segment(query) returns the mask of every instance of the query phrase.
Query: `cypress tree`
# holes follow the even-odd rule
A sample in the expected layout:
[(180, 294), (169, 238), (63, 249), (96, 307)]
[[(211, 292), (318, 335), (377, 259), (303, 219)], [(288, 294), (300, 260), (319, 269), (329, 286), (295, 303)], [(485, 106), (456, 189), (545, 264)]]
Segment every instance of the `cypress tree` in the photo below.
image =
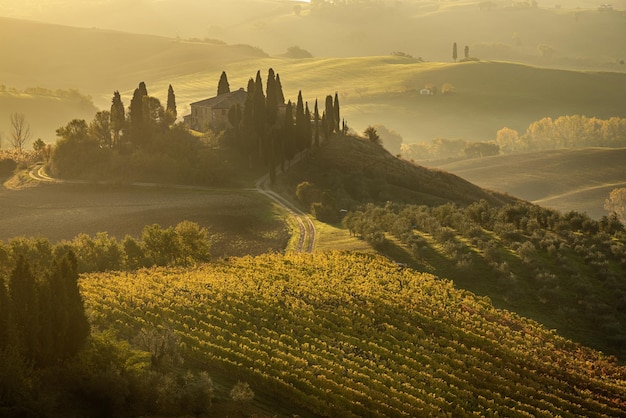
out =
[(168, 94), (166, 108), (166, 112), (168, 119), (169, 124), (175, 123), (177, 116), (177, 110), (175, 94), (171, 83), (168, 88)]
[(120, 143), (120, 136), (121, 132), (124, 127), (125, 119), (125, 112), (124, 108), (119, 91), (115, 91), (113, 96), (110, 114), (111, 129), (112, 129), (114, 136), (114, 147), (119, 147)]
[(134, 92), (131, 100), (129, 109), (130, 127), (130, 131), (131, 141), (136, 145), (141, 145), (144, 141), (144, 122), (143, 99), (144, 96), (138, 87)]
[(333, 98), (331, 95), (327, 95), (325, 102), (325, 106), (324, 115), (325, 113), (324, 133), (325, 139), (328, 140), (334, 130), (336, 125), (335, 118), (335, 114), (333, 102)]
[(295, 156), (296, 148), (297, 148), (296, 141), (296, 136), (294, 133), (294, 125), (293, 106), (291, 101), (288, 101), (285, 111), (285, 117), (283, 123), (283, 141), (284, 153), (287, 160), (291, 160)]
[(278, 94), (278, 88), (274, 71), (271, 67), (268, 72), (268, 76), (266, 86), (266, 121), (267, 125), (271, 127), (274, 126), (277, 120), (278, 112), (279, 99)]
[(319, 146), (319, 128), (320, 118), (318, 105), (318, 101), (316, 98), (314, 108), (314, 146), (317, 147)]
[(453, 49), (452, 53), (453, 61), (456, 62), (457, 58), (457, 44), (455, 41), (453, 44)]
[(260, 71), (258, 71), (256, 76), (254, 92), (254, 124), (259, 152), (258, 156), (264, 160), (266, 156), (263, 147), (263, 143), (265, 136), (266, 117), (265, 102), (265, 96), (263, 90), (263, 86)]
[(12, 315), (12, 306), (4, 278), (0, 277), (0, 356), (4, 349), (11, 347), (15, 345), (15, 338)]
[(220, 77), (218, 84), (217, 95), (227, 94), (230, 93), (230, 88), (226, 73), (227, 72), (223, 71)]
[(311, 119), (311, 114), (308, 106), (308, 102), (305, 103), (304, 129), (305, 147), (310, 149), (311, 145), (312, 138)]
[(276, 74), (276, 84), (277, 90), (278, 104), (280, 105), (284, 105), (285, 103), (285, 99), (283, 91), (283, 89), (279, 74)]
[(39, 334), (40, 330), (37, 293), (37, 286), (28, 263), (22, 255), (20, 255), (14, 268), (11, 273), (9, 280), (9, 291), (11, 303), (13, 310), (13, 321), (15, 325), (18, 349), (28, 361), (35, 361), (38, 353)]
[(145, 82), (141, 81), (143, 82), (140, 82), (138, 88), (142, 96), (148, 96), (148, 93), (147, 88)]
[(62, 281), (63, 294), (62, 298), (68, 302), (65, 309), (68, 320), (65, 330), (65, 335), (62, 354), (67, 358), (75, 356), (83, 346), (90, 332), (90, 327), (85, 312), (82, 297), (78, 285), (79, 274), (78, 273), (78, 263), (76, 257), (72, 251), (69, 251), (67, 255), (62, 259), (58, 266), (59, 276)]
[(301, 151), (305, 149), (306, 145), (305, 117), (304, 106), (301, 90), (299, 90), (298, 97), (296, 106), (295, 119), (295, 131), (297, 151)]
[(337, 92), (335, 93), (333, 109), (334, 111), (335, 126), (334, 128), (336, 133), (340, 134), (340, 108), (338, 94)]
[(254, 115), (254, 106), (255, 84), (254, 80), (250, 77), (247, 87), (247, 93), (245, 105), (243, 110), (242, 121), (241, 120), (242, 131), (243, 153), (248, 157), (249, 168), (252, 168), (254, 152), (259, 148), (256, 145), (256, 141)]

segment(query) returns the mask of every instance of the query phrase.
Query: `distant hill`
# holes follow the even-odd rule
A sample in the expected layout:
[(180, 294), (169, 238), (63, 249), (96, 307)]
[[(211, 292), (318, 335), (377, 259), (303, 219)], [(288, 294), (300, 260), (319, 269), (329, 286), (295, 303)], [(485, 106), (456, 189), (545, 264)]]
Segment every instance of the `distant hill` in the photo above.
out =
[[(274, 56), (283, 53), (291, 46), (298, 45), (319, 57), (339, 57), (384, 55), (398, 50), (429, 61), (452, 61), (452, 42), (459, 43), (459, 58), (463, 57), (464, 45), (470, 46), (470, 55), (489, 60), (500, 59), (571, 68), (601, 68), (611, 70), (625, 70), (619, 60), (626, 60), (626, 50), (623, 43), (614, 41), (625, 37), (623, 4), (614, 1), (614, 10), (607, 12), (597, 11), (601, 2), (592, 0), (540, 0), (534, 8), (531, 2), (492, 1), (472, 0), (443, 2), (435, 0), (412, 0), (396, 1), (382, 0), (334, 2), (329, 1), (299, 2), (284, 0), (213, 0), (209, 3), (190, 0), (146, 0), (134, 2), (83, 0), (63, 0), (28, 2), (20, 0), (5, 0), (2, 11), (5, 15), (75, 26), (94, 27), (180, 38), (217, 38), (232, 44), (244, 43), (259, 46)], [(548, 46), (550, 53), (541, 53), (540, 45)]]
[(624, 164), (626, 157), (626, 149), (593, 148), (583, 149), (548, 151), (473, 159), (437, 165), (440, 169), (456, 174), (473, 183), (491, 190), (505, 193), (565, 212), (570, 211), (586, 212), (592, 217), (596, 219), (608, 214), (602, 205), (612, 189), (626, 186), (626, 168)]
[[(369, 125), (380, 124), (397, 131), (407, 144), (440, 137), (486, 140), (495, 138), (496, 132), (504, 126), (521, 131), (534, 121), (547, 117), (575, 114), (605, 118), (616, 116), (626, 117), (622, 99), (626, 94), (626, 72), (592, 72), (559, 70), (506, 62), (425, 62), (405, 56), (384, 55), (367, 57), (291, 59), (270, 57), (258, 48), (244, 45), (228, 45), (218, 41), (193, 41), (96, 29), (75, 28), (4, 18), (0, 18), (0, 41), (4, 46), (4, 57), (0, 65), (1, 84), (19, 89), (42, 87), (50, 89), (78, 89), (81, 93), (92, 97), (97, 108), (109, 109), (113, 91), (120, 90), (126, 107), (139, 81), (145, 81), (149, 93), (164, 102), (171, 83), (176, 93), (179, 117), (188, 112), (190, 103), (214, 96), (221, 71), (226, 69), (232, 89), (244, 87), (259, 69), (264, 75), (270, 66), (280, 75), (286, 97), (294, 102), (300, 89), (311, 108), (316, 99), (323, 103), (326, 94), (339, 93), (343, 119), (359, 133)], [(439, 92), (445, 84), (451, 86), (454, 94), (426, 96), (420, 94), (420, 89), (432, 84)], [(68, 120), (59, 120), (58, 126), (64, 125)]]
[(23, 90), (12, 89), (0, 88), (0, 133), (2, 148), (11, 148), (11, 139), (12, 129), (9, 116), (13, 113), (20, 113), (24, 115), (26, 123), (30, 125), (31, 141), (24, 146), (28, 149), (32, 149), (32, 142), (40, 138), (47, 144), (53, 144), (56, 140), (55, 130), (73, 119), (82, 119), (91, 120), (98, 110), (93, 103), (90, 97), (83, 96), (77, 91), (59, 90), (55, 91), (44, 89), (31, 88)]
[(216, 71), (226, 63), (243, 59), (251, 59), (266, 56), (262, 51), (248, 46), (230, 46), (218, 41), (186, 41), (150, 35), (142, 35), (106, 30), (69, 27), (0, 17), (0, 42), (4, 45), (0, 76), (3, 84), (19, 88), (33, 87), (78, 89), (87, 94), (108, 92), (110, 97), (114, 91), (133, 88), (141, 81), (145, 81), (147, 85), (179, 75), (212, 69)]
[[(295, 102), (299, 89), (311, 108), (316, 99), (323, 105), (325, 96), (338, 92), (341, 104), (341, 114), (351, 128), (361, 133), (368, 125), (382, 124), (397, 131), (407, 144), (437, 138), (459, 138), (478, 141), (494, 139), (498, 130), (507, 127), (523, 132), (532, 122), (547, 117), (577, 114), (607, 119), (613, 116), (626, 117), (626, 108), (622, 105), (626, 92), (626, 73), (613, 73), (558, 70), (505, 62), (432, 63), (396, 56), (377, 56), (373, 57), (312, 59), (296, 60), (273, 58), (243, 61), (225, 65), (232, 87), (245, 87), (248, 79), (260, 69), (264, 74), (270, 66), (280, 75), (286, 98)], [(170, 82), (175, 86), (179, 105), (185, 108), (189, 103), (209, 97), (206, 90), (216, 88), (220, 73), (216, 71), (204, 71), (161, 81), (151, 87), (163, 98)], [(419, 90), (431, 83), (439, 90), (446, 84), (453, 86), (454, 94), (421, 95)]]

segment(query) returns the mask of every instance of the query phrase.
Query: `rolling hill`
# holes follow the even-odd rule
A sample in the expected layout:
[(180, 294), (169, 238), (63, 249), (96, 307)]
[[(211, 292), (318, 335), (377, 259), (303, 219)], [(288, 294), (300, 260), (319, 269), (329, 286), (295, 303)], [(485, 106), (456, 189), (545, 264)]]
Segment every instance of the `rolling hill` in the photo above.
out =
[(441, 169), (458, 175), (471, 182), (487, 189), (509, 194), (538, 204), (565, 212), (572, 211), (585, 212), (596, 219), (608, 214), (603, 206), (611, 191), (616, 188), (626, 187), (626, 169), (623, 163), (626, 157), (626, 149), (615, 149), (596, 148), (590, 149), (557, 150), (514, 155), (498, 156), (467, 160), (437, 165)]
[[(383, 0), (332, 2), (328, 1), (300, 2), (285, 0), (216, 0), (206, 3), (189, 0), (144, 0), (140, 2), (56, 0), (31, 2), (16, 0), (5, 0), (3, 15), (73, 26), (105, 28), (127, 32), (151, 34), (176, 38), (217, 38), (232, 44), (251, 43), (275, 55), (282, 54), (289, 46), (298, 45), (319, 57), (378, 56), (400, 51), (431, 61), (451, 61), (452, 42), (470, 46), (471, 55), (487, 60), (502, 59), (544, 65), (557, 65), (569, 68), (602, 68), (610, 70), (625, 70), (620, 61), (626, 59), (626, 51), (622, 43), (613, 41), (625, 36), (623, 5), (614, 3), (613, 12), (598, 12), (599, 2), (591, 0), (539, 1), (537, 7), (519, 7), (525, 3), (496, 0), (490, 3), (493, 7), (486, 8), (481, 0), (445, 2), (433, 0), (407, 0), (400, 2)], [(550, 57), (542, 56), (538, 45), (548, 45), (553, 49)]]
[(337, 136), (313, 151), (305, 162), (291, 167), (284, 176), (279, 177), (277, 187), (284, 190), (296, 199), (296, 189), (301, 182), (308, 182), (321, 191), (332, 195), (332, 199), (338, 208), (350, 209), (369, 202), (382, 203), (388, 201), (429, 205), (433, 206), (453, 202), (463, 206), (482, 199), (496, 206), (516, 202), (515, 198), (485, 190), (455, 175), (415, 165), (391, 155), (379, 145), (366, 140), (349, 136)]
[[(150, 94), (164, 101), (170, 83), (176, 92), (179, 115), (187, 114), (190, 103), (214, 96), (221, 71), (226, 69), (232, 89), (247, 86), (247, 80), (259, 70), (264, 74), (271, 67), (280, 74), (287, 99), (295, 100), (300, 89), (311, 107), (316, 99), (322, 102), (327, 94), (339, 93), (343, 116), (350, 127), (362, 132), (368, 125), (381, 124), (400, 132), (406, 144), (439, 137), (485, 140), (494, 138), (497, 131), (506, 126), (519, 131), (540, 118), (574, 114), (606, 118), (617, 116), (626, 117), (623, 102), (626, 91), (626, 73), (561, 70), (506, 62), (488, 61), (459, 63), (427, 62), (400, 56), (293, 59), (269, 57), (259, 49), (243, 45), (229, 45), (216, 41), (192, 41), (103, 30), (66, 27), (4, 18), (0, 18), (0, 40), (5, 46), (5, 58), (0, 65), (0, 79), (4, 85), (22, 90), (32, 87), (55, 89), (79, 89), (81, 93), (92, 97), (96, 107), (108, 110), (114, 90), (122, 92), (124, 105), (128, 105), (134, 89), (140, 81), (146, 82)], [(429, 83), (441, 89), (444, 83), (454, 86), (454, 95), (421, 96), (418, 91)], [(34, 127), (40, 123), (24, 111)], [(59, 120), (57, 126), (62, 126), (70, 120)], [(51, 132), (43, 137), (55, 138)]]
[[(364, 416), (379, 417), (444, 415), (561, 416), (624, 416), (626, 370), (607, 357), (559, 337), (538, 324), (508, 312), (494, 309), (488, 300), (454, 288), (450, 282), (407, 269), (400, 269), (382, 257), (332, 252), (318, 255), (274, 254), (232, 260), (185, 270), (160, 269), (126, 273), (106, 273), (84, 276), (80, 283), (89, 316), (95, 329), (114, 328), (120, 338), (131, 339), (139, 333), (172, 330), (187, 366), (208, 371), (216, 386), (214, 403), (206, 412), (238, 407), (227, 394), (237, 380), (247, 382), (255, 393), (254, 404), (247, 406), (247, 413), (263, 416)], [(116, 403), (121, 414), (132, 399), (132, 394)], [(109, 396), (103, 388), (102, 400)]]

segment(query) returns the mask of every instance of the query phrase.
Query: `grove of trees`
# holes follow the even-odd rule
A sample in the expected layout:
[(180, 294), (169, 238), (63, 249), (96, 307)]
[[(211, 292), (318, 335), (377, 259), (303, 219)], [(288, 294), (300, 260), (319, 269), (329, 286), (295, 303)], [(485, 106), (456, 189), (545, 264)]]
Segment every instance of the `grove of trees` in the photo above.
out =
[(573, 212), (563, 213), (522, 202), (496, 207), (482, 200), (464, 207), (448, 204), (432, 207), (394, 203), (383, 205), (369, 204), (346, 215), (343, 222), (352, 233), (368, 241), (383, 253), (394, 250), (394, 239), (400, 242), (414, 266), (454, 280), (458, 286), (487, 295), (509, 309), (529, 317), (540, 316), (541, 322), (576, 340), (622, 357), (626, 356), (626, 318), (623, 309), (626, 298), (626, 286), (621, 278), (626, 274), (626, 231), (615, 214), (597, 221), (582, 213)]
[(592, 147), (608, 147), (617, 148), (626, 146), (626, 119), (615, 117), (607, 119), (601, 119), (579, 115), (571, 115), (554, 118), (547, 117), (534, 122), (521, 134), (516, 130), (506, 127), (499, 130), (494, 140), (476, 142), (462, 139), (453, 139), (437, 138), (428, 142), (402, 145), (402, 157), (418, 161), (452, 158), (470, 158), (482, 156), (571, 148)]
[[(176, 123), (177, 114), (175, 93), (170, 84), (168, 91), (167, 104), (165, 109), (158, 98), (149, 95), (146, 84), (141, 82), (134, 92), (127, 110), (118, 91), (114, 92), (110, 110), (99, 111), (92, 121), (74, 120), (57, 130), (58, 140), (51, 155), (50, 166), (53, 175), (63, 178), (82, 178), (173, 183), (220, 184), (233, 178), (233, 171), (242, 167), (235, 167), (211, 147), (207, 146), (207, 141), (192, 134), (183, 123)], [(209, 137), (222, 138), (221, 145), (234, 151), (237, 158), (251, 168), (267, 168), (273, 181), (277, 165), (282, 167), (296, 154), (319, 144), (319, 138), (328, 139), (332, 133), (340, 131), (340, 112), (338, 95), (326, 97), (326, 107), (320, 116), (316, 101), (314, 114), (300, 92), (295, 104), (290, 101), (285, 102), (280, 77), (270, 67), (264, 87), (260, 71), (248, 81), (247, 98), (244, 106), (234, 106), (227, 112), (231, 128), (226, 132), (209, 132)], [(217, 87), (218, 95), (231, 92), (227, 76), (223, 71)]]

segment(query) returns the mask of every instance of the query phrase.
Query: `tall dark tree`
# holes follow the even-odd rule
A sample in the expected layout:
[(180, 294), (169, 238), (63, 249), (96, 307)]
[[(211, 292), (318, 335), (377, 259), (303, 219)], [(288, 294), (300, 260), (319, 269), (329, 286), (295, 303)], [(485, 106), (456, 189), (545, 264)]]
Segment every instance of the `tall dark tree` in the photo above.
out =
[(324, 115), (325, 115), (324, 130), (324, 136), (327, 141), (332, 134), (335, 129), (336, 124), (335, 119), (335, 113), (333, 101), (333, 97), (330, 95), (326, 95)]
[(228, 112), (228, 118), (229, 122), (233, 128), (235, 133), (235, 137), (239, 140), (239, 134), (242, 120), (243, 116), (243, 112), (241, 107), (238, 103), (232, 106), (231, 106)]
[(227, 72), (223, 71), (220, 77), (218, 84), (217, 94), (218, 96), (224, 94), (230, 93), (230, 88), (226, 73)]
[[(294, 125), (293, 106), (291, 101), (288, 101), (285, 110), (285, 115), (283, 121), (282, 139), (283, 153), (285, 159), (290, 160), (295, 156), (296, 148), (296, 137), (294, 133)], [(284, 166), (283, 169), (284, 172)]]
[(144, 141), (144, 120), (143, 99), (147, 95), (142, 94), (142, 90), (138, 87), (134, 92), (129, 106), (130, 132), (130, 140), (136, 145), (142, 145)]
[(276, 82), (277, 90), (278, 104), (280, 105), (284, 105), (285, 103), (285, 99), (283, 91), (282, 83), (281, 82), (280, 75), (276, 73)]
[(124, 108), (119, 91), (115, 91), (113, 96), (110, 114), (111, 121), (110, 122), (111, 129), (113, 133), (113, 147), (119, 147), (120, 143), (121, 133), (125, 123), (125, 112)]
[(301, 89), (298, 94), (295, 116), (295, 130), (297, 150), (300, 151), (304, 150), (306, 146), (306, 138), (305, 115), (304, 102), (302, 96)]
[(254, 79), (250, 78), (247, 87), (247, 94), (242, 116), (241, 127), (241, 132), (243, 148), (243, 152), (248, 157), (249, 168), (252, 168), (255, 153), (258, 149), (256, 142), (255, 126), (254, 113), (255, 115), (254, 107), (255, 85)]
[(177, 110), (175, 94), (171, 83), (168, 88), (168, 94), (166, 107), (165, 111), (165, 115), (168, 125), (172, 125), (176, 121), (177, 117)]
[(311, 118), (311, 114), (308, 106), (308, 102), (306, 102), (305, 105), (305, 111), (304, 122), (305, 120), (304, 129), (305, 147), (309, 148), (311, 147), (312, 135)]
[(457, 54), (457, 44), (455, 41), (453, 44), (452, 57), (454, 62), (458, 61), (457, 60), (458, 55)]
[(60, 358), (70, 358), (77, 354), (84, 344), (90, 332), (89, 322), (85, 313), (83, 300), (78, 285), (79, 274), (78, 273), (78, 263), (74, 254), (71, 250), (57, 265), (53, 274), (57, 275), (59, 285), (63, 293), (62, 297), (66, 302), (65, 307), (56, 307), (56, 309), (61, 309), (63, 314), (67, 319), (67, 326), (60, 329), (65, 332), (61, 347)]
[(259, 156), (263, 161), (265, 158), (265, 151), (263, 148), (263, 142), (265, 137), (266, 121), (265, 98), (262, 80), (259, 69), (256, 75), (254, 93), (254, 124), (259, 152)]
[(277, 120), (278, 112), (279, 98), (278, 91), (278, 87), (274, 70), (270, 67), (268, 74), (266, 85), (266, 124), (270, 127), (274, 126)]
[(38, 304), (37, 285), (29, 264), (21, 254), (9, 278), (9, 293), (13, 310), (13, 322), (15, 326), (18, 346), (24, 358), (33, 361), (38, 358), (39, 348), (39, 342), (40, 322)]
[(139, 89), (142, 96), (148, 96), (148, 93), (147, 88), (145, 82), (144, 83), (143, 81), (139, 83), (138, 89)]
[(469, 58), (469, 46), (466, 45), (464, 49), (464, 56), (465, 58)]
[(333, 106), (335, 123), (335, 132), (339, 134), (341, 132), (340, 125), (340, 107), (338, 94), (336, 91), (334, 98), (334, 102)]
[(0, 356), (2, 356), (2, 351), (10, 347), (15, 346), (14, 331), (12, 315), (12, 306), (4, 278), (0, 277)]
[(314, 108), (314, 147), (318, 147), (320, 143), (319, 142), (320, 137), (319, 133), (320, 117), (318, 105), (318, 101), (316, 98)]

